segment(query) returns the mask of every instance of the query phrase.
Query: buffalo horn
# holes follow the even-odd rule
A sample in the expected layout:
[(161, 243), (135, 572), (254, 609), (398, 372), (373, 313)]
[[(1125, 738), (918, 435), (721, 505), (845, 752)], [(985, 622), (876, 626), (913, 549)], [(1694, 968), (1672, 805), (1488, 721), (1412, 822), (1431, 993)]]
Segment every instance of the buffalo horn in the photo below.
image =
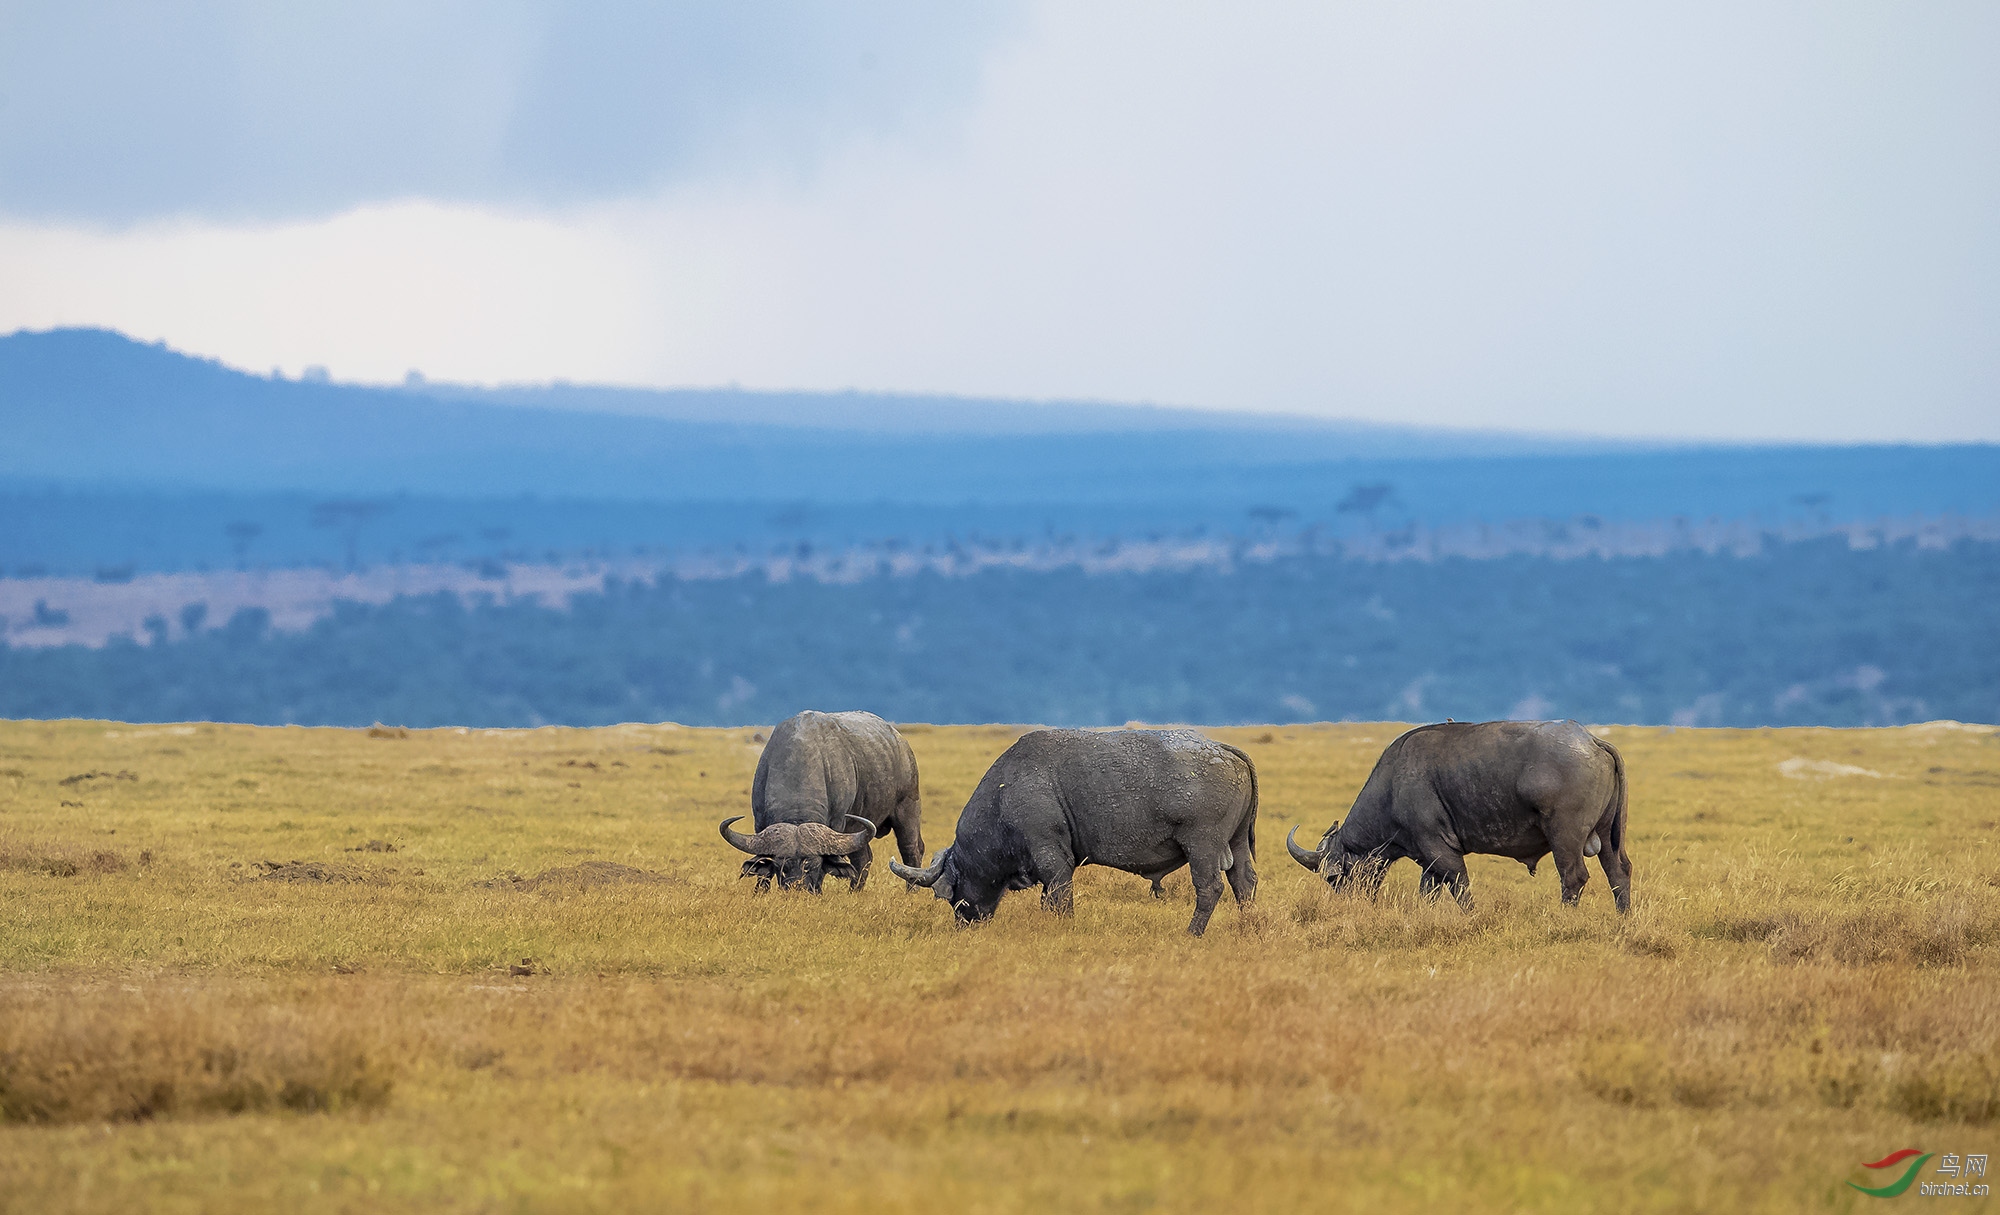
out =
[(720, 833), (733, 847), (755, 856), (787, 859), (818, 855), (847, 855), (864, 847), (872, 836), (872, 829), (849, 834), (838, 832), (822, 824), (812, 823), (799, 824), (785, 823), (772, 824), (750, 836), (732, 829), (732, 825), (744, 816), (735, 816), (720, 823)]
[[(873, 836), (873, 822), (856, 819), (865, 823), (864, 829), (850, 834), (837, 831), (823, 824), (807, 823), (796, 825), (796, 835), (798, 851), (795, 855), (847, 855), (865, 848)], [(852, 820), (856, 816), (846, 816)]]
[(767, 837), (772, 829), (768, 828), (754, 836), (748, 836), (732, 829), (732, 824), (740, 820), (744, 816), (738, 815), (722, 821), (719, 829), (723, 838), (735, 848), (752, 855), (772, 855), (767, 846)]
[(1297, 828), (1296, 824), (1287, 837), (1286, 844), (1288, 851), (1294, 860), (1307, 869), (1318, 872), (1323, 858), (1323, 852), (1306, 849), (1296, 843), (1294, 838)]
[(921, 887), (933, 887), (943, 872), (945, 852), (941, 852), (934, 857), (931, 865), (923, 869), (913, 869), (893, 859), (890, 862), (891, 871), (896, 876)]

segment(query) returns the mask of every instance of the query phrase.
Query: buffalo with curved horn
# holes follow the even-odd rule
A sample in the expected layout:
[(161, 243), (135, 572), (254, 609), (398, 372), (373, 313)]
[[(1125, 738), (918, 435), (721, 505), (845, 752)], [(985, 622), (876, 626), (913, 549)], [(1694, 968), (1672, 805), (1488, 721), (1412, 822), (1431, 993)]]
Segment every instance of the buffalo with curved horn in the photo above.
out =
[[(757, 890), (767, 890), (774, 879), (785, 889), (801, 886), (817, 894), (826, 875), (848, 878), (852, 889), (863, 889), (872, 861), (871, 839), (895, 832), (899, 853), (914, 864), (923, 858), (917, 766), (909, 744), (885, 720), (866, 712), (825, 713), (805, 711), (777, 725), (759, 759), (750, 795), (755, 834), (733, 830), (740, 815), (721, 823), (722, 838), (752, 858), (742, 864), (741, 875), (757, 877)], [(852, 833), (835, 828), (850, 823), (858, 825)]]
[(1565, 904), (1576, 904), (1588, 879), (1585, 858), (1597, 856), (1621, 913), (1629, 911), (1631, 866), (1624, 847), (1627, 818), (1627, 787), (1622, 755), (1611, 745), (1574, 722), (1497, 722), (1423, 725), (1400, 736), (1385, 749), (1345, 819), (1327, 830), (1316, 849), (1303, 848), (1289, 833), (1286, 848), (1295, 861), (1337, 888), (1353, 880), (1373, 893), (1391, 863), (1409, 857), (1422, 866), (1421, 890), (1430, 897), (1447, 886), (1463, 905), (1470, 906), (1466, 854), (1500, 855), (1522, 861), (1532, 875), (1540, 858), (1554, 854)]
[(1186, 865), (1197, 897), (1188, 932), (1201, 936), (1227, 883), (1241, 906), (1255, 898), (1254, 856), (1258, 792), (1256, 770), (1245, 752), (1186, 730), (1054, 731), (1027, 733), (994, 763), (977, 787), (958, 822), (957, 840), (924, 868), (890, 862), (894, 874), (950, 903), (961, 926), (990, 919), (1005, 891), (1041, 885), (1044, 905), (1063, 915), (1073, 910), (1073, 873), (1084, 864), (1098, 864), (1158, 880)]

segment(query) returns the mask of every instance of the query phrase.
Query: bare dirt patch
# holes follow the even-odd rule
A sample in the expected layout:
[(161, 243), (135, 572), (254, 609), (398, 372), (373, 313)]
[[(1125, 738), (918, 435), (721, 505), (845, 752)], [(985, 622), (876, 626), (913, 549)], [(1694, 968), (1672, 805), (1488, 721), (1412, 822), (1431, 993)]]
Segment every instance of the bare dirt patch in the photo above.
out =
[(88, 782), (103, 780), (136, 782), (139, 778), (137, 774), (129, 770), (109, 771), (93, 770), (68, 776), (58, 781), (59, 786), (71, 787)]
[(314, 884), (351, 883), (367, 883), (379, 880), (356, 867), (319, 862), (297, 861), (277, 862), (267, 860), (253, 863), (252, 868), (260, 871), (253, 880)]

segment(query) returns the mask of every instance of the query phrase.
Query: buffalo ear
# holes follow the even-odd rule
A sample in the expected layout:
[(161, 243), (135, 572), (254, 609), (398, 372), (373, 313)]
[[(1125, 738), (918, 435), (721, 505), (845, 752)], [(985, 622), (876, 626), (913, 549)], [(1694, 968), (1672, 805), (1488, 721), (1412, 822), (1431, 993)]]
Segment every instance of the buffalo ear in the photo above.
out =
[(951, 880), (942, 874), (932, 887), (936, 896), (955, 906), (956, 901), (955, 892)]

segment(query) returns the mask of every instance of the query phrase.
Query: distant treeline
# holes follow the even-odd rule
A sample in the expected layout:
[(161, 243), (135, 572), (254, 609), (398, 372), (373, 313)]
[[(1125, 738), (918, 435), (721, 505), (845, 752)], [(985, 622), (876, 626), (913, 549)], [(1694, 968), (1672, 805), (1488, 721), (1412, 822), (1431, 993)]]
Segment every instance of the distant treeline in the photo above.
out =
[(466, 566), (738, 553), (750, 555), (874, 546), (1033, 545), (1227, 537), (1255, 540), (1276, 535), (1362, 541), (1418, 528), (1668, 524), (1703, 527), (1727, 521), (1794, 536), (1887, 519), (2000, 517), (2000, 447), (1901, 449), (1758, 449), (1530, 457), (1347, 461), (1287, 468), (1125, 468), (1130, 440), (1101, 438), (1100, 469), (1085, 495), (1075, 485), (1053, 486), (1047, 501), (981, 499), (983, 485), (964, 460), (914, 452), (912, 464), (968, 469), (956, 495), (888, 501), (889, 479), (876, 500), (613, 499), (232, 491), (71, 485), (0, 475), (0, 577), (81, 576), (113, 581), (145, 573), (315, 566), (343, 570), (382, 564), (446, 563)]
[(1858, 552), (1834, 541), (1777, 545), (1758, 558), (1680, 554), (1657, 558), (1452, 560), (1379, 564), (1309, 556), (1219, 570), (1094, 575), (1067, 571), (874, 578), (848, 585), (765, 579), (623, 583), (574, 599), (569, 609), (441, 596), (344, 607), (303, 634), (273, 634), (261, 610), (248, 610), (180, 642), (0, 651), (0, 716), (305, 723), (507, 726), (672, 720), (693, 724), (769, 723), (805, 707), (864, 707), (904, 721), (1114, 724), (1134, 719), (1207, 723), (1568, 716), (1591, 721), (1717, 725), (1890, 724), (1935, 718), (2000, 721), (2000, 545), (1964, 542), (1942, 551), (1899, 545)]

